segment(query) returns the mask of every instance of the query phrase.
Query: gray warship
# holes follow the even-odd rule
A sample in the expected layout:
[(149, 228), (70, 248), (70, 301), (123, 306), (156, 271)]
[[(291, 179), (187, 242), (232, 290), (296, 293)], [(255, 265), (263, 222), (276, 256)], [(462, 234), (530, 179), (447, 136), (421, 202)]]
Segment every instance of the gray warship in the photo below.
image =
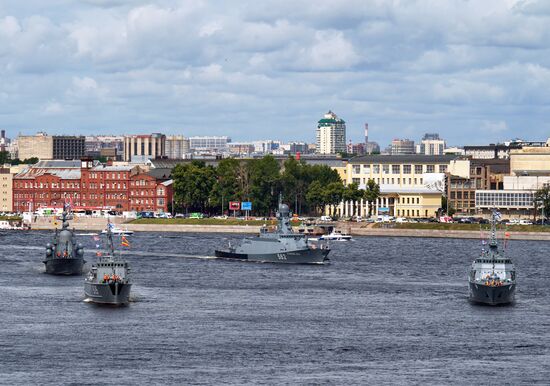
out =
[(516, 288), (516, 271), (511, 259), (507, 257), (499, 250), (496, 233), (496, 222), (499, 215), (493, 210), (491, 224), (491, 236), (488, 246), (488, 250), (483, 249), (481, 255), (472, 264), (469, 275), (469, 295), (472, 302), (492, 305), (505, 304), (513, 302)]
[(69, 225), (68, 221), (70, 217), (65, 206), (62, 215), (62, 228), (60, 231), (56, 228), (53, 242), (46, 245), (46, 258), (43, 262), (45, 265), (45, 272), (49, 274), (58, 275), (81, 275), (85, 261), (83, 257), (84, 251), (82, 244), (77, 244), (74, 236), (74, 232), (68, 229)]
[(132, 284), (129, 277), (130, 268), (128, 262), (115, 254), (111, 230), (111, 223), (109, 223), (107, 229), (107, 249), (103, 252), (98, 252), (99, 260), (92, 267), (85, 279), (84, 286), (84, 291), (87, 298), (92, 302), (102, 304), (123, 305), (128, 303)]
[(277, 215), (278, 224), (275, 231), (270, 232), (265, 226), (261, 228), (259, 236), (254, 238), (246, 238), (238, 246), (233, 246), (229, 245), (227, 249), (215, 250), (215, 257), (228, 258), (257, 262), (262, 262), (296, 264), (321, 264), (325, 262), (330, 251), (328, 242), (308, 240), (307, 235), (293, 232), (290, 222), (290, 214), (289, 207), (280, 200)]

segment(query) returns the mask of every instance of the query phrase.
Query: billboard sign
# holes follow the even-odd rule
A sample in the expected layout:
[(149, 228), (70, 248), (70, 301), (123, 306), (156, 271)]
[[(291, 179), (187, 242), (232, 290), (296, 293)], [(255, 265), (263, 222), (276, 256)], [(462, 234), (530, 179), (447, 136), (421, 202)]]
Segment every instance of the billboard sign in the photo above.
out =
[(389, 213), (389, 207), (379, 207), (378, 209), (378, 213)]
[(229, 204), (229, 209), (232, 210), (239, 210), (240, 208), (240, 202), (238, 201), (230, 201)]
[(248, 211), (252, 210), (252, 203), (250, 202), (242, 202), (241, 205), (241, 209), (244, 210), (248, 210)]

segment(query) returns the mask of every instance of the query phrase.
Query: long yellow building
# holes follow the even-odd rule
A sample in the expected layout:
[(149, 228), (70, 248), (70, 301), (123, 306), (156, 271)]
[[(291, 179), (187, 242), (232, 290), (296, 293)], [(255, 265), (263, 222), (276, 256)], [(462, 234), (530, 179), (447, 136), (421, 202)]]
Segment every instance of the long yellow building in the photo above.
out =
[[(435, 156), (427, 155), (367, 155), (353, 158), (349, 161), (344, 170), (337, 169), (345, 184), (356, 183), (364, 190), (369, 179), (374, 180), (380, 187), (380, 196), (374, 204), (373, 215), (382, 214), (415, 218), (436, 216), (438, 210), (441, 206), (441, 201), (445, 188), (445, 174), (449, 167), (450, 162), (457, 157), (453, 155), (439, 155)], [(364, 199), (357, 202), (343, 202), (335, 208), (330, 208), (326, 211), (340, 216), (368, 215), (368, 204)]]

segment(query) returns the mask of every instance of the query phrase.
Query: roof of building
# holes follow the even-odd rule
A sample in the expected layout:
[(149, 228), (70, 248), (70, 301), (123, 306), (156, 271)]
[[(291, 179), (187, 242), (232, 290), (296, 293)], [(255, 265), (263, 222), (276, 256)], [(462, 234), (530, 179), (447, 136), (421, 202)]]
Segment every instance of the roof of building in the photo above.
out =
[(395, 164), (410, 163), (447, 163), (455, 159), (459, 158), (459, 156), (453, 155), (433, 155), (411, 154), (407, 154), (405, 155), (365, 155), (352, 158), (349, 163), (353, 164), (362, 163)]
[(81, 160), (42, 160), (33, 165), (32, 164), (32, 168), (80, 168), (81, 166)]
[(171, 176), (172, 169), (168, 168), (155, 168), (150, 170), (147, 174), (157, 179), (169, 179)]
[(193, 161), (203, 161), (207, 165), (217, 165), (220, 160), (213, 158), (197, 158), (195, 159), (150, 159), (148, 162), (152, 168), (157, 169), (172, 169), (176, 166), (182, 164), (187, 164)]
[(346, 122), (342, 119), (325, 118), (318, 121), (318, 124), (322, 125), (331, 124), (343, 124)]
[(14, 176), (14, 178), (21, 179), (33, 179), (40, 176), (47, 174), (55, 175), (62, 179), (81, 179), (81, 169), (69, 168), (60, 169), (48, 168), (37, 168), (33, 167), (24, 170)]
[(52, 173), (50, 171), (50, 173), (55, 175), (62, 179), (80, 179), (81, 177), (81, 169), (65, 169), (63, 170), (56, 170), (56, 171)]
[(94, 166), (91, 170), (98, 171), (113, 171), (111, 172), (120, 171), (129, 171), (136, 167), (136, 165), (113, 165), (109, 166), (101, 164), (100, 165)]

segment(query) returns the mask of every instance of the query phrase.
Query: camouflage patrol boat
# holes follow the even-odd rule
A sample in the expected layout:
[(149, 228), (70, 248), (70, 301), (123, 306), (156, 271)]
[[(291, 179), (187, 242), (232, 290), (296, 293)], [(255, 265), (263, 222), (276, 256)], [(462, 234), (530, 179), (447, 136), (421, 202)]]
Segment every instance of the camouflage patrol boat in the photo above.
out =
[(491, 237), (488, 250), (483, 250), (480, 256), (472, 264), (469, 275), (469, 292), (470, 300), (474, 302), (491, 305), (504, 304), (510, 303), (514, 301), (516, 286), (516, 271), (511, 259), (505, 256), (499, 249), (496, 234), (496, 224), (498, 213), (493, 211), (491, 223)]
[(215, 257), (237, 259), (256, 262), (260, 262), (306, 264), (321, 264), (325, 262), (330, 251), (328, 243), (317, 240), (308, 240), (307, 235), (294, 232), (290, 224), (290, 213), (288, 205), (279, 202), (277, 217), (278, 222), (276, 230), (271, 232), (265, 227), (262, 228), (258, 237), (254, 238), (246, 238), (238, 246), (230, 246), (226, 249), (215, 250)]
[(69, 225), (68, 220), (70, 219), (66, 207), (62, 214), (62, 228), (60, 231), (56, 228), (53, 242), (46, 245), (46, 258), (43, 262), (45, 265), (45, 272), (49, 274), (58, 275), (81, 275), (85, 261), (83, 257), (84, 251), (82, 244), (77, 244), (74, 235), (74, 231), (69, 230)]
[(107, 230), (107, 248), (103, 253), (98, 252), (99, 260), (92, 267), (85, 279), (84, 286), (84, 291), (87, 298), (92, 302), (102, 304), (123, 305), (128, 303), (132, 284), (129, 277), (130, 268), (128, 262), (115, 254), (111, 230), (111, 225), (109, 222)]

